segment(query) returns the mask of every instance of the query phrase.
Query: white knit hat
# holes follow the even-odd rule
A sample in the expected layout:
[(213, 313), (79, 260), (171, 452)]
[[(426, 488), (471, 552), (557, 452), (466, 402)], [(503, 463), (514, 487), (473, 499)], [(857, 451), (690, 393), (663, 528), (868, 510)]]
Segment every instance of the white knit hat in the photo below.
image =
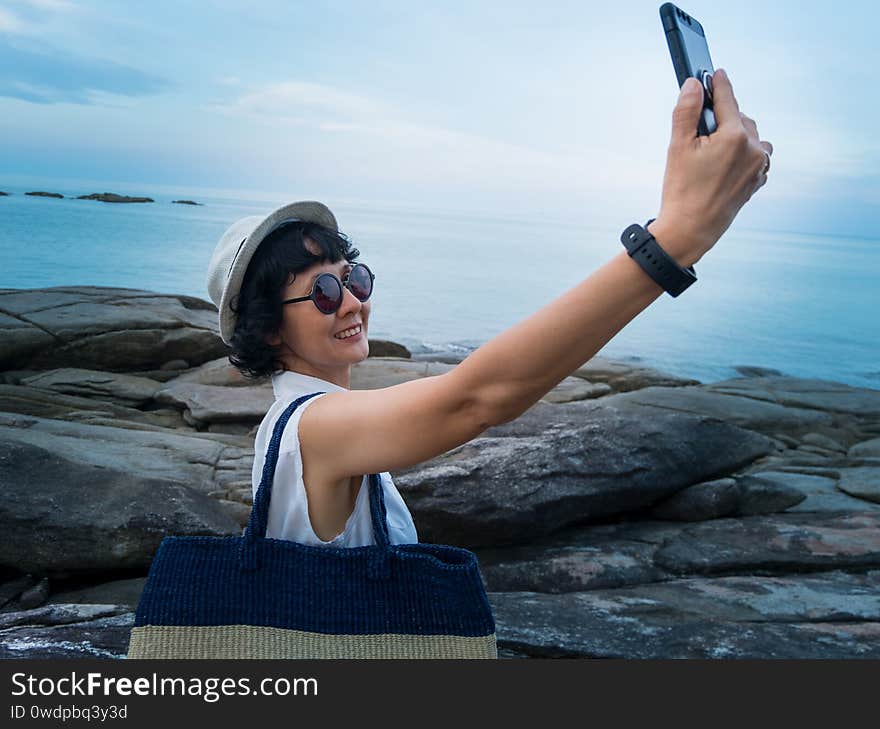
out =
[(266, 217), (252, 216), (241, 219), (228, 228), (221, 237), (214, 251), (208, 268), (207, 287), (211, 299), (219, 310), (219, 321), (220, 335), (225, 344), (230, 344), (237, 317), (229, 304), (240, 290), (248, 264), (262, 241), (282, 223), (298, 221), (316, 223), (338, 233), (337, 222), (332, 212), (323, 203), (312, 201), (302, 201), (286, 205), (276, 210)]

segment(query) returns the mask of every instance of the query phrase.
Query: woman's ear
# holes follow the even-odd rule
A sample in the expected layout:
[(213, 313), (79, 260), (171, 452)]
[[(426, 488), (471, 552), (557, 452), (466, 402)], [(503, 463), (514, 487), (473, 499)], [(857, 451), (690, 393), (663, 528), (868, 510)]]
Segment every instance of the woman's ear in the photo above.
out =
[(282, 340), (280, 335), (276, 330), (276, 332), (269, 334), (265, 336), (264, 340), (267, 344), (271, 346), (276, 347), (280, 345)]

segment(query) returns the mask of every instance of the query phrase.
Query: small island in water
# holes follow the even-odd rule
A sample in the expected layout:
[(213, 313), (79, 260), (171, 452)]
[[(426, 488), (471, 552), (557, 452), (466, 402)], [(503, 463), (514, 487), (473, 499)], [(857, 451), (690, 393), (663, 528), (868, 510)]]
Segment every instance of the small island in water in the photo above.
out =
[[(154, 198), (122, 195), (116, 193), (106, 192), (76, 196), (75, 200), (93, 200), (110, 203), (151, 203), (155, 202)], [(59, 193), (44, 191), (31, 191), (24, 193), (27, 196), (61, 199), (65, 196)], [(179, 204), (195, 206), (202, 206), (203, 204), (193, 200), (183, 199), (171, 201), (174, 204)], [(0, 197), (5, 196), (9, 196), (11, 193), (0, 191)]]
[(75, 199), (86, 200), (94, 200), (111, 203), (151, 203), (155, 201), (151, 198), (147, 197), (135, 197), (116, 194), (108, 192), (102, 193), (95, 193), (79, 196)]

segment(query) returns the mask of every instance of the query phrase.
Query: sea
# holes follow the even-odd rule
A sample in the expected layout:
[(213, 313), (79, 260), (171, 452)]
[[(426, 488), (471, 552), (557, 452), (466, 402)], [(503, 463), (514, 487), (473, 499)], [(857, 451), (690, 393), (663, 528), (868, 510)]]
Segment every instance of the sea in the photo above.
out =
[[(742, 229), (736, 223), (696, 266), (698, 281), (678, 298), (663, 295), (604, 346), (599, 355), (710, 383), (737, 376), (736, 366), (766, 367), (788, 375), (837, 381), (859, 387), (880, 388), (879, 239)], [(366, 201), (327, 200), (345, 231), (375, 274), (370, 337), (401, 342), (415, 354), (463, 356), (563, 294), (622, 250), (618, 235), (629, 219), (612, 228), (573, 218), (568, 220), (513, 214), (477, 214)], [(78, 285), (114, 286), (208, 298), (205, 282), (207, 266), (216, 242), (227, 227), (242, 216), (267, 213), (289, 200), (274, 195), (140, 185), (61, 182), (41, 185), (5, 184), (0, 176), (0, 190), (11, 194), (0, 198), (0, 288), (35, 288)], [(77, 195), (106, 191), (153, 197), (154, 204), (115, 204), (73, 199)], [(65, 199), (34, 198), (23, 193), (37, 189), (61, 193)], [(175, 199), (195, 199), (199, 206), (172, 204)], [(571, 331), (572, 342), (585, 332)]]

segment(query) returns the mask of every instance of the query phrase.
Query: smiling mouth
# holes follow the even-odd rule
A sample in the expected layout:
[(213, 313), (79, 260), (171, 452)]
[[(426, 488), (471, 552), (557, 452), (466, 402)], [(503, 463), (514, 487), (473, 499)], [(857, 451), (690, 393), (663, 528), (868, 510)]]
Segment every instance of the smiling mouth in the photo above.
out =
[(359, 335), (362, 331), (362, 325), (356, 325), (356, 326), (343, 331), (333, 336), (339, 340), (343, 340)]

